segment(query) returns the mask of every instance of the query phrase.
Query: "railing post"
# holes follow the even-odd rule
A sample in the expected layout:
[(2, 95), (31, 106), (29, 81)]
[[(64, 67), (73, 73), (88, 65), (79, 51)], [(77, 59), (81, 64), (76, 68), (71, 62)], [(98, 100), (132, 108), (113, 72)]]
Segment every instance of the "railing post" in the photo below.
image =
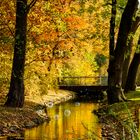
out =
[(100, 74), (99, 79), (100, 82), (99, 84), (100, 86), (102, 82), (102, 78)]
[(57, 80), (57, 84), (60, 85), (60, 77), (58, 77)]

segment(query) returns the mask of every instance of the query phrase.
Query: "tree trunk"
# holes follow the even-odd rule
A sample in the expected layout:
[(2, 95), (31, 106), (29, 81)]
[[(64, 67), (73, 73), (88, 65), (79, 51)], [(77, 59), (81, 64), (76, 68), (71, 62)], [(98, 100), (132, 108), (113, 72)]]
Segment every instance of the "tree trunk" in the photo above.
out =
[[(125, 88), (124, 92), (125, 90), (125, 92), (132, 91), (136, 90), (136, 78), (138, 70), (138, 69), (140, 62), (140, 51), (137, 53), (135, 53), (132, 61), (130, 65), (129, 71), (128, 74), (126, 83)], [(140, 38), (139, 36), (138, 47), (140, 44)], [(139, 47), (138, 49), (140, 49)]]
[(138, 5), (138, 0), (128, 0), (127, 4), (122, 15), (121, 22), (120, 24), (118, 36), (115, 50), (114, 51), (114, 55), (112, 59), (111, 64), (109, 64), (108, 75), (109, 75), (108, 86), (108, 92), (107, 90), (108, 96), (108, 102), (109, 104), (113, 104), (113, 103), (122, 101), (126, 100), (126, 99), (123, 93), (122, 88), (122, 72), (123, 68), (124, 56), (126, 49), (126, 45), (128, 37), (129, 34), (131, 29), (133, 16)]
[[(122, 82), (122, 87), (124, 90), (125, 86), (127, 77), (130, 63), (131, 58), (131, 54), (127, 54), (129, 55), (125, 58), (124, 62), (123, 67)], [(130, 53), (132, 50), (132, 48), (130, 48)], [(133, 44), (132, 41), (131, 43)], [(132, 45), (131, 44), (131, 46), (132, 46)]]
[(24, 73), (25, 57), (26, 43), (26, 39), (27, 21), (27, 10), (26, 12), (27, 4), (27, 0), (17, 0), (16, 5), (17, 3), (16, 14), (16, 23), (15, 30), (16, 28), (15, 35), (15, 39), (14, 52), (13, 63), (11, 77), (10, 87), (7, 100), (5, 104), (5, 106), (16, 107), (23, 107), (24, 101)]
[(128, 40), (127, 50), (125, 54), (125, 58), (123, 66), (123, 71), (122, 80), (122, 84), (123, 90), (125, 87), (125, 86), (127, 78), (129, 68), (131, 55), (132, 54), (131, 51), (132, 53), (133, 41), (135, 33), (137, 30), (139, 26), (140, 20), (140, 16), (137, 16), (133, 22), (131, 29), (130, 35), (128, 36), (130, 36)]
[[(109, 47), (109, 60), (108, 75), (108, 83), (112, 83), (113, 81), (112, 82), (113, 78), (112, 80), (112, 75), (114, 75), (113, 66), (114, 56), (115, 42), (115, 26), (116, 12), (116, 8), (117, 2), (116, 0), (112, 0), (112, 6), (111, 13), (110, 28), (110, 40), (109, 44), (110, 42)], [(108, 84), (109, 85), (108, 88), (108, 101), (111, 102), (109, 101), (112, 97), (113, 98), (111, 93), (109, 93), (109, 89), (112, 87)]]

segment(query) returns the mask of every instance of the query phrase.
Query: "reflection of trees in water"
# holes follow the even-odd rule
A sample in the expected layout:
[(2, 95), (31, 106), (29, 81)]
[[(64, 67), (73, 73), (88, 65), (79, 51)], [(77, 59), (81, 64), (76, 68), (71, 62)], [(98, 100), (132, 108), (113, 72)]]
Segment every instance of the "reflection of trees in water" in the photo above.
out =
[[(27, 134), (28, 132), (28, 136), (25, 135), (25, 140), (27, 139), (31, 139), (40, 137), (44, 137), (44, 134), (46, 139), (50, 139), (51, 140), (55, 139), (59, 140), (64, 139), (85, 139), (86, 137), (90, 137), (89, 132), (83, 127), (82, 123), (84, 123), (86, 127), (90, 130), (93, 130), (96, 134), (100, 136), (101, 132), (101, 130), (99, 125), (97, 122), (97, 116), (95, 116), (92, 112), (93, 110), (98, 108), (98, 106), (97, 104), (89, 103), (85, 103), (73, 102), (71, 103), (64, 103), (60, 105), (56, 105), (51, 108), (48, 109), (48, 113), (51, 118), (51, 122), (50, 120), (49, 124), (45, 124), (36, 128), (37, 129), (27, 130), (25, 133)], [(67, 111), (71, 113), (68, 115), (65, 114), (65, 111), (67, 112)]]

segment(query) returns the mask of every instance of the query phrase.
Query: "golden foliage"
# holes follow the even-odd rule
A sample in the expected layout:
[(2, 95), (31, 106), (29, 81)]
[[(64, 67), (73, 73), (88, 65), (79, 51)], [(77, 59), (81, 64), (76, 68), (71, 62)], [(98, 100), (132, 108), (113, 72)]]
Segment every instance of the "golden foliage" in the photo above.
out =
[[(69, 74), (75, 76), (94, 76), (98, 75), (98, 68), (96, 61), (94, 59), (97, 53), (105, 55), (107, 58), (108, 54), (108, 39), (109, 19), (103, 16), (106, 10), (103, 6), (102, 8), (103, 0), (99, 0), (98, 2), (94, 2), (90, 0), (83, 3), (79, 1), (69, 0), (58, 0), (50, 1), (52, 0), (45, 1), (39, 0), (31, 10), (28, 16), (27, 46), (26, 53), (25, 78), (26, 87), (26, 91), (30, 94), (37, 93), (41, 91), (43, 85), (48, 88), (55, 85), (56, 81), (55, 80), (57, 76), (61, 76)], [(9, 79), (10, 75), (11, 68), (12, 62), (11, 63), (12, 58), (11, 54), (13, 53), (12, 45), (13, 45), (15, 21), (15, 1), (13, 0), (9, 2), (8, 0), (3, 0), (5, 1), (0, 2), (1, 19), (0, 20), (0, 35), (3, 37), (2, 39), (0, 36), (0, 42), (1, 58), (0, 56), (1, 67), (0, 76), (5, 72), (5, 77)], [(6, 63), (6, 64), (2, 62), (3, 56), (10, 59)], [(3, 40), (6, 36), (6, 41)], [(4, 67), (7, 70), (3, 71)], [(106, 64), (103, 68), (105, 69)]]

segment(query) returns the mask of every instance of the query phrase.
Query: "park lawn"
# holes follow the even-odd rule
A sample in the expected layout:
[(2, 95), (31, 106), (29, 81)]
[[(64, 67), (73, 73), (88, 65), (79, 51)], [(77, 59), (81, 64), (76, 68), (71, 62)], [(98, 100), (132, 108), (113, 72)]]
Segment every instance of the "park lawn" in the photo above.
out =
[(136, 91), (131, 91), (128, 93), (124, 95), (127, 97), (128, 101), (126, 102), (115, 103), (115, 104), (107, 106), (109, 107), (107, 108), (113, 110), (111, 111), (118, 113), (116, 114), (123, 112), (123, 113), (127, 111), (127, 112), (131, 111), (130, 112), (137, 108), (138, 110), (140, 107), (140, 89)]
[(132, 91), (127, 94), (126, 95), (127, 98), (133, 101), (140, 101), (140, 88), (137, 88), (137, 91)]

